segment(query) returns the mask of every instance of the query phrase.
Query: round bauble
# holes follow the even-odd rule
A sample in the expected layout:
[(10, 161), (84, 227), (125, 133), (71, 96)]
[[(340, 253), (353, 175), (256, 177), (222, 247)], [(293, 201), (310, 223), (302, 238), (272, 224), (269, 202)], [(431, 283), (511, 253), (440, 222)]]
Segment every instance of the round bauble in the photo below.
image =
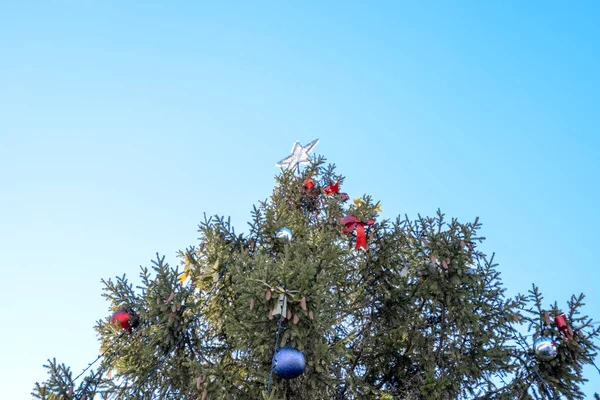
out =
[(275, 236), (278, 242), (283, 243), (289, 243), (292, 241), (293, 237), (292, 233), (290, 229), (284, 227), (280, 229), (276, 232)]
[(138, 323), (138, 318), (132, 313), (125, 310), (118, 310), (112, 315), (111, 319), (111, 323), (117, 327), (131, 332), (133, 328), (137, 327)]
[(280, 377), (286, 379), (292, 379), (301, 375), (304, 371), (306, 363), (305, 358), (302, 352), (295, 348), (290, 346), (285, 346), (277, 350), (274, 356), (272, 364), (273, 371)]
[(310, 178), (306, 178), (304, 181), (303, 186), (305, 189), (310, 190), (314, 188), (316, 184), (314, 180)]
[(545, 337), (541, 337), (536, 340), (534, 344), (534, 348), (535, 354), (537, 358), (543, 361), (548, 361), (553, 359), (557, 356), (558, 350), (555, 342), (551, 338)]

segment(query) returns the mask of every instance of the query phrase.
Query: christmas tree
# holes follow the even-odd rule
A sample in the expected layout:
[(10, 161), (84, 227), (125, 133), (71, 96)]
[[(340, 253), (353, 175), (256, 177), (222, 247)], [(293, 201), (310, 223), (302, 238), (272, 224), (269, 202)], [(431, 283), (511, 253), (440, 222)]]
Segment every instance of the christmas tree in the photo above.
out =
[(283, 168), (270, 199), (255, 205), (247, 234), (237, 233), (227, 218), (219, 217), (205, 218), (201, 224), (199, 244), (180, 251), (180, 266), (172, 267), (159, 255), (150, 268), (141, 268), (141, 285), (134, 288), (125, 276), (104, 281), (104, 293), (113, 314), (99, 321), (96, 327), (101, 343), (101, 355), (76, 377), (67, 365), (49, 359), (47, 381), (35, 385), (32, 395), (39, 399), (348, 399), (526, 399), (585, 398), (579, 387), (586, 381), (582, 374), (583, 366), (594, 363), (599, 330), (582, 311), (584, 295), (572, 296), (565, 304), (546, 303), (535, 284), (528, 294), (507, 298), (493, 258), (481, 252), (480, 221), (461, 223), (439, 212), (433, 217), (398, 217), (395, 221), (380, 219), (381, 205), (368, 195), (351, 200), (343, 191), (344, 179), (323, 157), (308, 157), (317, 140), (303, 147), (296, 142), (291, 155), (279, 163)]

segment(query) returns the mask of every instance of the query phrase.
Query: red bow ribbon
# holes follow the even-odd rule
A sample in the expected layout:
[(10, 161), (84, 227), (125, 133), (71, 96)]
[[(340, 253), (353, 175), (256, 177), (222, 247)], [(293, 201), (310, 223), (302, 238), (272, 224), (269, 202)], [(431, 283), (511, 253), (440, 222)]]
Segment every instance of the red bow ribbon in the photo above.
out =
[(367, 250), (366, 236), (365, 231), (365, 225), (369, 226), (374, 224), (375, 220), (371, 219), (366, 221), (362, 221), (356, 218), (352, 215), (348, 215), (348, 216), (342, 219), (341, 223), (347, 228), (343, 230), (343, 234), (347, 234), (356, 230), (356, 250), (361, 249)]
[(561, 314), (555, 316), (555, 322), (560, 332), (565, 338), (570, 339), (573, 337), (573, 333), (572, 329), (568, 326), (565, 314), (561, 312)]
[(330, 195), (337, 194), (339, 191), (339, 182), (337, 182), (334, 184), (332, 183), (323, 189), (323, 190), (326, 195)]

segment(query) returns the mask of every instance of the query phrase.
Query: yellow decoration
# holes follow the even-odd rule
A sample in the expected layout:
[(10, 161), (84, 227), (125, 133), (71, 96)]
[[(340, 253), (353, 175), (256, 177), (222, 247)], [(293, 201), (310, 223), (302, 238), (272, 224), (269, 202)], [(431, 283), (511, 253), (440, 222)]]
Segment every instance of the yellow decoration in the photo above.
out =
[[(362, 198), (356, 198), (353, 201), (354, 203), (357, 207), (361, 207), (366, 205), (366, 201)], [(381, 204), (379, 203), (374, 207), (374, 211), (381, 213), (382, 211)]]
[(356, 206), (359, 207), (360, 207), (366, 204), (365, 200), (361, 198), (355, 198), (353, 201)]
[(191, 273), (191, 270), (188, 268), (186, 268), (182, 274), (178, 277), (179, 282), (182, 284), (187, 280)]

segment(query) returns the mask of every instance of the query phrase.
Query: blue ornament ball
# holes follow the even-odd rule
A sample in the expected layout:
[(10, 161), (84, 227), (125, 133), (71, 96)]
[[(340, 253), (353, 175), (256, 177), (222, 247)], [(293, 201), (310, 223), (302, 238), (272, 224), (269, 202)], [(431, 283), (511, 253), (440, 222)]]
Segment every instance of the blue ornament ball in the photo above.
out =
[(306, 363), (305, 358), (302, 352), (295, 348), (290, 346), (285, 346), (277, 350), (273, 358), (272, 367), (275, 373), (280, 377), (286, 379), (292, 379), (301, 375), (304, 371)]

